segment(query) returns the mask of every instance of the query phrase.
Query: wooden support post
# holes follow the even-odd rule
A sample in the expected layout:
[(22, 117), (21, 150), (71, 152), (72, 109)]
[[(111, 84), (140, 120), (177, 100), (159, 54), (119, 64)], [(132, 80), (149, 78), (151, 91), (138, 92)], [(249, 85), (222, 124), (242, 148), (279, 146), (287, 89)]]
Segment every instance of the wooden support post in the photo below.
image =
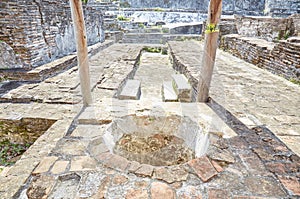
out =
[(83, 98), (83, 102), (84, 106), (88, 106), (92, 104), (92, 100), (90, 82), (88, 57), (87, 40), (85, 25), (82, 4), (81, 0), (70, 0), (70, 4), (72, 16), (72, 18), (74, 26), (74, 31), (76, 40), (77, 56), (77, 60), (78, 62), (80, 79), (81, 91)]
[(213, 69), (214, 67), (216, 54), (218, 37), (219, 37), (218, 23), (219, 23), (222, 11), (222, 0), (210, 0), (210, 4), (208, 12), (208, 17), (206, 29), (203, 59), (202, 66), (200, 70), (200, 75), (198, 85), (198, 92), (197, 101), (200, 102), (206, 102), (208, 101), (209, 93), (209, 89), (212, 77)]

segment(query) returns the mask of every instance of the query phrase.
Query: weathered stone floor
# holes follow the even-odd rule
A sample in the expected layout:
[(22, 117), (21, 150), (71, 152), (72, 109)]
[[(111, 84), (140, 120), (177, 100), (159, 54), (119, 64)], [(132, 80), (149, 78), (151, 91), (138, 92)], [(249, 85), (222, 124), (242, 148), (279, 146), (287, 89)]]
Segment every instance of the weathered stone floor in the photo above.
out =
[[(300, 141), (300, 113), (298, 110), (300, 106), (300, 87), (288, 81), (283, 78), (279, 77), (235, 57), (223, 51), (218, 50), (216, 64), (212, 82), (210, 95), (216, 102), (222, 106), (250, 128), (256, 126), (265, 125), (290, 148), (300, 156), (300, 148), (297, 143)], [(198, 78), (198, 69), (201, 64), (202, 57), (198, 55), (203, 53), (203, 48), (200, 43), (186, 41), (188, 42), (170, 42), (171, 48), (176, 57), (185, 67), (180, 70), (194, 80)]]
[[(14, 167), (1, 173), (0, 186), (0, 198), (133, 198), (297, 198), (300, 194), (300, 170), (299, 150), (296, 140), (299, 136), (299, 114), (296, 109), (299, 105), (300, 89), (296, 86), (242, 61), (224, 52), (218, 52), (217, 69), (211, 93), (212, 98), (216, 101), (208, 104), (190, 103), (163, 103), (157, 85), (174, 72), (171, 68), (166, 56), (146, 53), (142, 56), (140, 67), (137, 66), (137, 60), (144, 45), (126, 45), (116, 44), (91, 57), (91, 78), (94, 102), (93, 106), (81, 110), (80, 97), (78, 82), (77, 71), (73, 69), (45, 81), (33, 88), (25, 87), (13, 90), (1, 98), (9, 103), (1, 103), (0, 118), (39, 117), (58, 120), (26, 153)], [(134, 115), (175, 115), (187, 116), (207, 127), (207, 131), (216, 134), (224, 133), (224, 139), (212, 139), (210, 147), (211, 151), (205, 156), (182, 165), (166, 167), (156, 167), (129, 162), (122, 157), (108, 153), (99, 140), (112, 120), (129, 114)], [(142, 83), (142, 99), (137, 101), (118, 100), (113, 97), (124, 80), (132, 77), (147, 81), (147, 85)], [(195, 66), (199, 66), (199, 44), (191, 42), (173, 42), (171, 47), (175, 55), (182, 58), (196, 74)], [(286, 119), (281, 123), (275, 123), (277, 117)], [(288, 136), (277, 134), (276, 129), (288, 134)], [(31, 95), (30, 100), (26, 100), (25, 94)], [(31, 100), (36, 96), (42, 96), (37, 100)], [(282, 137), (291, 138), (290, 142)], [(10, 94), (17, 96), (12, 98)], [(225, 124), (220, 118), (224, 118)], [(262, 125), (266, 125), (271, 131)], [(283, 101), (289, 103), (278, 103)], [(20, 102), (31, 102), (25, 104)]]

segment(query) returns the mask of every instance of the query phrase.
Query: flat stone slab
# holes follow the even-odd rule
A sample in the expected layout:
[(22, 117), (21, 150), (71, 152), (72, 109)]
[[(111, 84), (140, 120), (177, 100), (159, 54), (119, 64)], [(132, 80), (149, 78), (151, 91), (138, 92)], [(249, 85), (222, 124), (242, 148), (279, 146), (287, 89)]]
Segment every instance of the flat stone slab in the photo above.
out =
[(141, 82), (138, 80), (128, 80), (123, 89), (118, 98), (121, 100), (139, 100), (141, 93)]
[(175, 89), (175, 91), (177, 94), (179, 101), (184, 102), (191, 102), (191, 86), (188, 82), (187, 78), (182, 74), (174, 74), (176, 75), (172, 75), (172, 80), (173, 86)]
[(163, 82), (162, 91), (162, 97), (164, 102), (174, 102), (178, 101), (178, 98), (173, 86), (172, 82), (170, 81), (165, 81), (167, 82)]

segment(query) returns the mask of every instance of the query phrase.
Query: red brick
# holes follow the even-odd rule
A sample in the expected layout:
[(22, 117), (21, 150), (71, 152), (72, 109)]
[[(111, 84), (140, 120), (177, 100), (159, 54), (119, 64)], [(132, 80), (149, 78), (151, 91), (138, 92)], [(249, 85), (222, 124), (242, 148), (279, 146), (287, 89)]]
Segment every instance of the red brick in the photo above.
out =
[(219, 173), (223, 171), (223, 168), (215, 161), (211, 161), (212, 165), (213, 165), (217, 172), (219, 172)]
[(213, 165), (211, 164), (210, 160), (206, 157), (199, 157), (201, 158), (194, 159), (188, 162), (189, 165), (201, 179), (202, 181), (206, 182), (210, 179), (218, 174), (218, 173), (215, 169)]
[(286, 169), (284, 164), (280, 163), (276, 163), (270, 162), (271, 163), (267, 163), (266, 166), (269, 170), (270, 171), (277, 174), (282, 174), (286, 173)]
[(285, 188), (293, 192), (295, 196), (300, 196), (300, 184), (297, 178), (295, 177), (289, 177), (283, 176), (279, 176), (279, 180), (281, 181)]
[(144, 164), (139, 165), (142, 166), (134, 172), (135, 174), (140, 176), (147, 177), (151, 177), (153, 173), (154, 167), (150, 165)]

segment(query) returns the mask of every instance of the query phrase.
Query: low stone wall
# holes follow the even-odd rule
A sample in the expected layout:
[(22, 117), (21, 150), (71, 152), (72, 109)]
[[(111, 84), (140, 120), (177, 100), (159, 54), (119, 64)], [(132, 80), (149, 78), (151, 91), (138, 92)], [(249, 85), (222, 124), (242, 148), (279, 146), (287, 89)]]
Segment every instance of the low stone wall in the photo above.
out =
[[(195, 102), (197, 97), (198, 92), (197, 90), (199, 74), (199, 70), (201, 66), (202, 61), (202, 57), (201, 54), (203, 51), (202, 47), (203, 46), (199, 45), (199, 42), (193, 41), (182, 41), (184, 42), (169, 41), (168, 43), (168, 47), (169, 57), (173, 65), (173, 68), (180, 73), (185, 75), (187, 77), (188, 81), (192, 87), (192, 101)], [(188, 48), (183, 48), (183, 46), (188, 46)]]
[(294, 27), (293, 18), (282, 18), (260, 17), (249, 17), (235, 16), (235, 23), (237, 30), (238, 34), (249, 37), (255, 37), (267, 40), (268, 41), (273, 41), (283, 39), (281, 38), (287, 37), (293, 34), (294, 34)]
[(169, 33), (172, 34), (196, 34), (200, 35), (202, 32), (202, 28), (203, 24), (202, 22), (198, 23), (200, 22), (196, 23), (181, 24), (177, 24), (173, 26), (168, 26), (169, 28)]
[[(76, 54), (70, 54), (72, 55), (65, 56), (61, 58), (59, 58), (52, 62), (48, 63), (32, 69), (33, 70), (15, 69), (12, 70), (8, 69), (0, 69), (0, 76), (7, 78), (10, 80), (20, 81), (24, 81), (37, 82), (42, 81), (48, 78), (77, 65), (77, 58)], [(95, 54), (104, 49), (114, 44), (114, 41), (110, 40), (106, 40), (106, 41), (102, 43), (98, 43), (94, 45), (89, 46), (88, 49), (89, 56), (95, 55)]]
[(299, 81), (300, 79), (300, 39), (295, 42), (291, 39), (286, 41), (284, 40), (277, 42), (279, 43), (270, 42), (260, 39), (248, 37), (244, 37), (240, 35), (233, 34), (231, 35), (227, 35), (222, 37), (220, 44), (220, 48), (240, 58), (245, 60), (250, 63), (254, 64), (261, 68), (265, 69), (273, 73), (284, 77), (287, 79), (293, 79)]
[[(71, 16), (71, 12), (68, 0), (55, 1), (49, 0), (36, 0), (30, 1), (8, 0), (1, 0), (0, 5), (0, 40), (6, 42), (14, 51), (17, 57), (21, 59), (22, 65), (18, 66), (20, 68), (30, 69), (54, 60), (59, 57), (65, 56), (76, 50)], [(84, 9), (87, 32), (88, 44), (93, 44), (104, 41), (103, 20), (103, 15), (102, 11), (91, 5), (85, 5)]]

